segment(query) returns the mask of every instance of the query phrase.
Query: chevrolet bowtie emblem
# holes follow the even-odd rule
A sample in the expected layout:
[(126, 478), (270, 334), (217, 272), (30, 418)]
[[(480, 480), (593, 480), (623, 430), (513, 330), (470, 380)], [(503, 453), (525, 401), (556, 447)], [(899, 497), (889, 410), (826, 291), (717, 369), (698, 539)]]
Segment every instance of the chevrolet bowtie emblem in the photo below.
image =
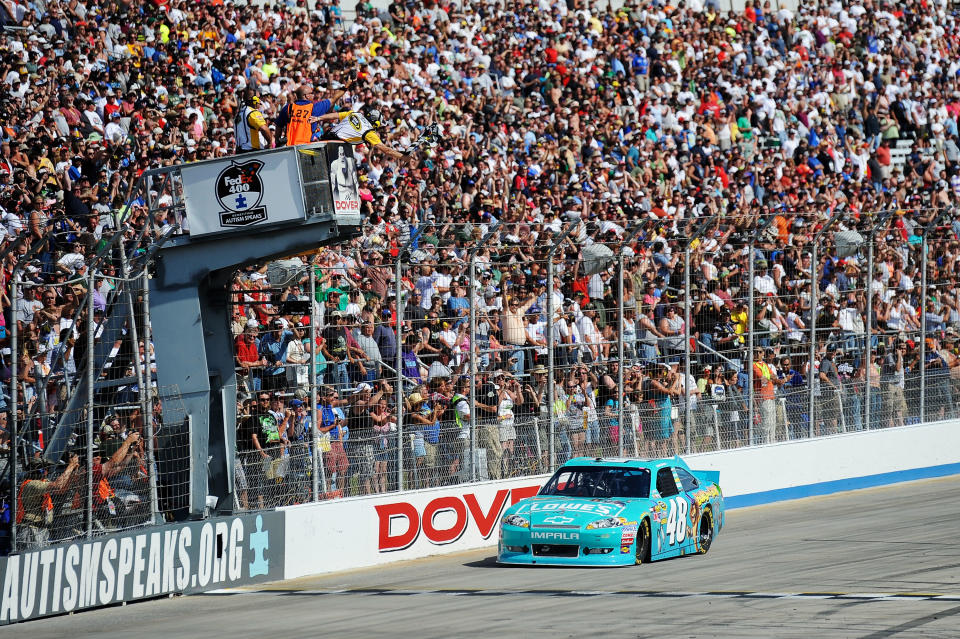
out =
[(561, 516), (557, 515), (549, 518), (544, 519), (544, 523), (565, 524), (570, 523), (574, 521), (573, 518)]

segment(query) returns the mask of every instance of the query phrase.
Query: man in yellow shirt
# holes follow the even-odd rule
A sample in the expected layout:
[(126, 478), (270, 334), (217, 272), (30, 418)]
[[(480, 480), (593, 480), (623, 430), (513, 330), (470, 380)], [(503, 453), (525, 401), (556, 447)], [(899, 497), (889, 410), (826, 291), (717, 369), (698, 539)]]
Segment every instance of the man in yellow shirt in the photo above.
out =
[(260, 101), (253, 89), (248, 88), (243, 91), (243, 106), (239, 109), (235, 123), (236, 154), (242, 153), (253, 152), (269, 148), (273, 145), (274, 137), (268, 126), (264, 117), (258, 109)]

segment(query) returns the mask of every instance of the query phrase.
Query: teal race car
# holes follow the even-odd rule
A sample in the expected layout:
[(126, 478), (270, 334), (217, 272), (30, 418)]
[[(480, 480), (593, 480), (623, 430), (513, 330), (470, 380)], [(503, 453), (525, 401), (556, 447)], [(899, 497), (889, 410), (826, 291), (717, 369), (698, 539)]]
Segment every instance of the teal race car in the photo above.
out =
[(719, 473), (712, 471), (692, 471), (681, 458), (647, 460), (620, 458), (581, 458), (573, 458), (560, 467), (535, 497), (525, 499), (510, 507), (501, 519), (498, 558), (500, 564), (607, 566), (631, 565), (690, 554), (705, 554), (724, 524), (724, 501), (719, 485)]

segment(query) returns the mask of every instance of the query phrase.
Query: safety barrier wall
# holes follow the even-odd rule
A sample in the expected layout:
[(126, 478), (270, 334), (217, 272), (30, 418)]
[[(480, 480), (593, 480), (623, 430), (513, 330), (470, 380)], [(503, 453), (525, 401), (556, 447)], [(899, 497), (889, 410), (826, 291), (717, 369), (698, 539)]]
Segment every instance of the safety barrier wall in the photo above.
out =
[(721, 471), (721, 485), (729, 509), (920, 479), (960, 473), (960, 420), (949, 420), (905, 427), (836, 435), (818, 439), (785, 442), (756, 447), (693, 455), (686, 458), (692, 468)]
[[(495, 546), (500, 517), (507, 506), (536, 492), (548, 475), (523, 478), (301, 505), (285, 509), (287, 549), (310, 548), (310, 552), (291, 552), (286, 558), (286, 579)], [(693, 469), (719, 471), (728, 509), (937, 476), (960, 474), (960, 421), (953, 420), (901, 428), (858, 432), (810, 440), (800, 440), (755, 447), (687, 456), (686, 460)]]

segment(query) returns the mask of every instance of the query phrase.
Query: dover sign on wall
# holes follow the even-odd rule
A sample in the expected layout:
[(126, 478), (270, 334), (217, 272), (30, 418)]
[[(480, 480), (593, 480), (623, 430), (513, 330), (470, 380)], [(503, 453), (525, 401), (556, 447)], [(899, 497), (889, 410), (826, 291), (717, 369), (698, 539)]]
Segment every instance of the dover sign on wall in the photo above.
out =
[(188, 593), (284, 578), (284, 517), (282, 513), (265, 512), (260, 514), (222, 518), (160, 527), (87, 541), (60, 545), (0, 559), (1, 591), (0, 596), (0, 624), (172, 593)]
[(535, 494), (545, 480), (544, 476), (328, 502), (286, 508), (287, 547), (311, 547), (311, 552), (287, 557), (286, 578), (342, 570), (488, 546), (495, 543), (502, 513), (510, 505)]

